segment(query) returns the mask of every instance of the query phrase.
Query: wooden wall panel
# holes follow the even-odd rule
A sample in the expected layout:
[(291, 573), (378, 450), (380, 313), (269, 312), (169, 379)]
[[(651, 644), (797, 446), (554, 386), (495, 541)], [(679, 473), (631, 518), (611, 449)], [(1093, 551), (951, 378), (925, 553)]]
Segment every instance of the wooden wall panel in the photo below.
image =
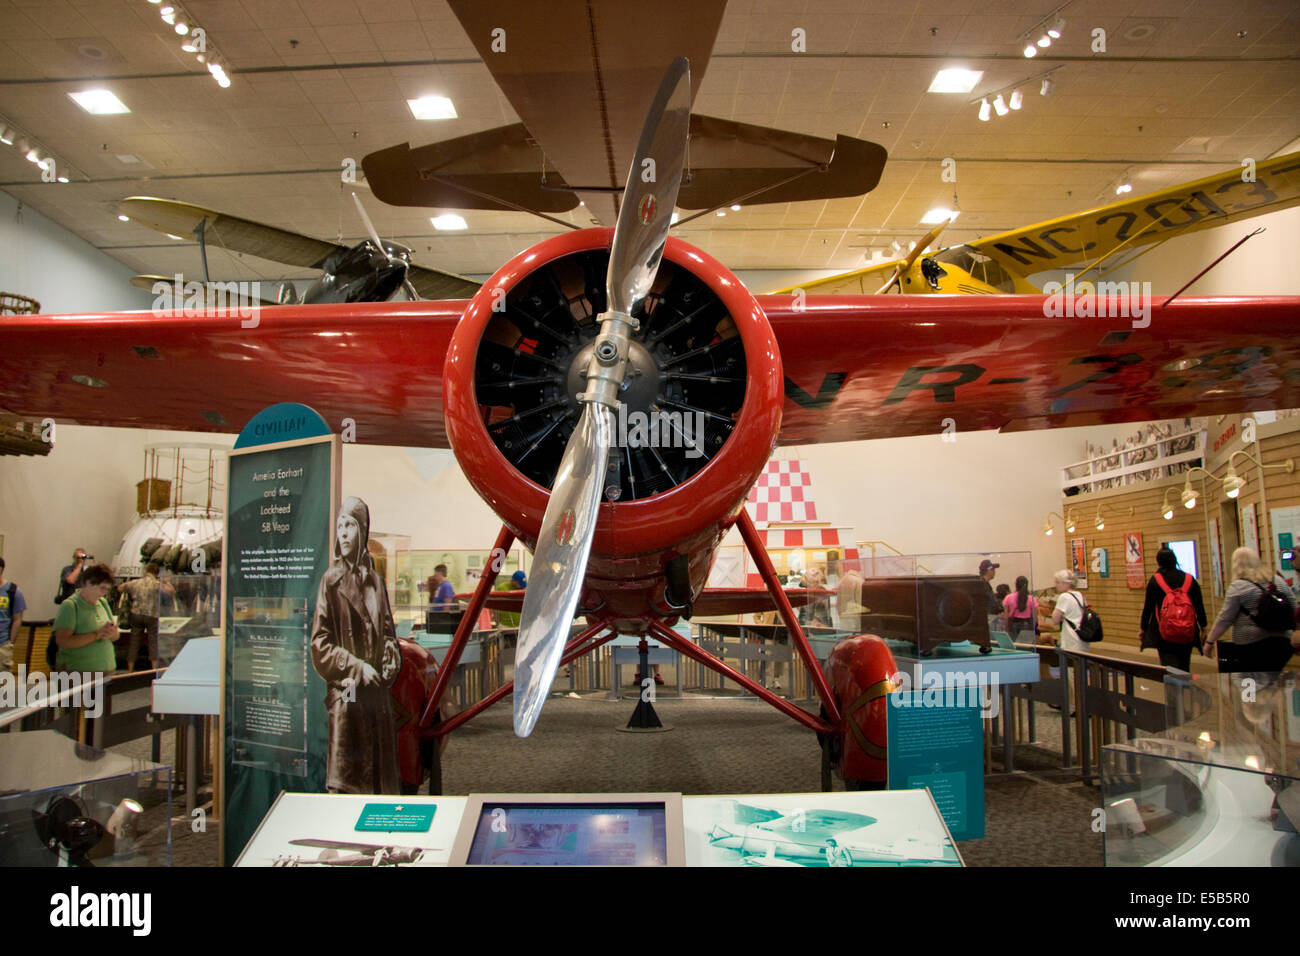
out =
[[(1216, 618), (1221, 601), (1212, 590), (1208, 519), (1221, 517), (1221, 504), (1230, 500), (1223, 496), (1221, 482), (1196, 471), (1191, 482), (1199, 497), (1195, 509), (1183, 508), (1180, 499), (1185, 477), (1131, 486), (1127, 489), (1063, 498), (1062, 514), (1073, 512), (1078, 524), (1074, 535), (1063, 533), (1060, 568), (1069, 568), (1070, 538), (1084, 537), (1090, 561), (1093, 548), (1108, 549), (1111, 573), (1107, 579), (1090, 570), (1086, 598), (1102, 618), (1107, 641), (1138, 648), (1145, 581), (1156, 571), (1155, 554), (1163, 541), (1193, 538), (1197, 543), (1198, 574), (1210, 620)], [(1264, 463), (1277, 463), (1291, 457), (1300, 468), (1300, 428), (1278, 427), (1261, 430), (1260, 441), (1249, 450), (1254, 454), (1261, 452)], [(1238, 473), (1248, 481), (1236, 501), (1256, 505), (1260, 539), (1266, 561), (1275, 560), (1268, 545), (1271, 533), (1261, 507), (1259, 473), (1254, 465), (1238, 455), (1235, 463)], [(1266, 469), (1265, 482), (1268, 509), (1300, 505), (1300, 471), (1290, 474), (1281, 469)], [(1122, 535), (1134, 531), (1142, 533), (1143, 557), (1143, 588), (1128, 589)], [(1221, 527), (1223, 574), (1229, 578), (1230, 542), (1224, 541)], [(1166, 491), (1175, 508), (1173, 519), (1163, 520), (1161, 507)], [(1105, 519), (1104, 531), (1095, 531), (1094, 518), (1099, 504)], [(1044, 584), (1050, 586), (1050, 573)]]

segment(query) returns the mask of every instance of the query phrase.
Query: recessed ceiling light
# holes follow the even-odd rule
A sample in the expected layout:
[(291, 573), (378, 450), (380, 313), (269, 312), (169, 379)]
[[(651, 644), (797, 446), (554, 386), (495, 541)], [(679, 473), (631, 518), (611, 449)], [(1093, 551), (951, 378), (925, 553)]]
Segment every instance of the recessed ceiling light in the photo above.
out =
[(117, 218), (121, 221), (126, 222), (130, 222), (130, 217), (123, 214), (119, 214)]
[(716, 214), (718, 218), (719, 217), (725, 217), (726, 215), (726, 211), (722, 210), (718, 210)]
[(467, 229), (467, 223), (465, 219), (459, 215), (455, 214), (444, 214), (435, 217), (431, 217), (431, 222), (435, 229), (440, 230), (462, 230)]
[(929, 87), (927, 92), (938, 93), (953, 93), (966, 94), (971, 92), (982, 77), (984, 71), (972, 70), (961, 68), (947, 68), (938, 71)]
[(174, 29), (177, 34), (183, 36), (187, 35), (190, 30), (189, 26), (183, 21), (176, 23)]
[(1124, 183), (1117, 186), (1115, 191), (1117, 195), (1120, 195), (1128, 193), (1132, 191), (1132, 185), (1128, 183)]
[(407, 100), (408, 106), (415, 118), (419, 120), (436, 120), (457, 118), (458, 114), (451, 100), (442, 96), (430, 95)]
[(106, 115), (131, 113), (130, 109), (108, 89), (93, 89), (79, 92), (72, 92), (68, 94), (84, 111), (96, 115)]
[(1037, 48), (1033, 43), (1029, 43), (1023, 50), (1023, 55), (1027, 58), (1034, 58), (1037, 54)]
[(738, 204), (734, 204), (730, 207), (733, 212), (737, 212), (741, 210), (742, 206)]
[(960, 215), (960, 212), (951, 210), (945, 207), (934, 207), (927, 212), (922, 218), (921, 223), (931, 225), (947, 222), (954, 220)]
[(167, 233), (167, 236), (172, 239), (178, 241), (186, 241), (183, 237), (173, 234)]

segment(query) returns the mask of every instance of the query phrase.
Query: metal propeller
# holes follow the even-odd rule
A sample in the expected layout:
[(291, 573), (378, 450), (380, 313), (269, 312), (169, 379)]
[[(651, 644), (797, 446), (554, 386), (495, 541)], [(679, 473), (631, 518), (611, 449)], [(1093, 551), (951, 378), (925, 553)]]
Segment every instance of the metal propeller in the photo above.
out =
[[(388, 258), (391, 263), (401, 263), (409, 270), (409, 264), (405, 259), (391, 255), (379, 236), (358, 195), (355, 191), (351, 193), (363, 223), (377, 250)], [(420, 297), (408, 279), (404, 275), (402, 284), (404, 289), (412, 301), (417, 301)]]
[(581, 420), (569, 440), (545, 512), (521, 615), (514, 676), (514, 730), (520, 738), (530, 735), (552, 685), (581, 593), (595, 528), (613, 430), (613, 414), (626, 371), (629, 339), (638, 324), (631, 314), (650, 291), (664, 249), (682, 176), (689, 124), (690, 82), (688, 61), (680, 57), (670, 65), (648, 112), (627, 179), (613, 239), (607, 278), (607, 307), (588, 368), (587, 389), (579, 398), (585, 405)]

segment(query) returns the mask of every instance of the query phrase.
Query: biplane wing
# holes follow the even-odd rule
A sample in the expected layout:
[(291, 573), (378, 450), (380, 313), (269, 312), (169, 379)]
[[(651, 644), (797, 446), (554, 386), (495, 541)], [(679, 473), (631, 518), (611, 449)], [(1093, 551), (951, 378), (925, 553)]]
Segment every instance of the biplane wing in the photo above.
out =
[[(935, 254), (941, 265), (948, 261), (968, 263), (971, 258), (993, 260), (1003, 291), (1036, 292), (1028, 277), (1044, 271), (1067, 269), (1082, 272), (1105, 258), (1105, 269), (1113, 268), (1131, 255), (1169, 238), (1289, 208), (1300, 202), (1300, 153), (1292, 153), (1258, 163), (1253, 171), (1238, 167), (1188, 183), (947, 248)], [(902, 258), (800, 284), (796, 287), (809, 294), (869, 294), (876, 291), (898, 267), (908, 272), (912, 262)], [(904, 292), (993, 292), (997, 289), (971, 287), (959, 280), (931, 289), (916, 275)], [(794, 292), (793, 285), (773, 294)], [(1095, 270), (1088, 277), (1097, 279)]]

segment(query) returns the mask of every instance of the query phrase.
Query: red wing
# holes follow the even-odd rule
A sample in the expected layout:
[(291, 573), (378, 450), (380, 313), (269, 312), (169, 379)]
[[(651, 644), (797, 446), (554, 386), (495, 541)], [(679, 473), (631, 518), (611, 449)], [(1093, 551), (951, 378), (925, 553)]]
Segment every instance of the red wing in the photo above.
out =
[(1066, 306), (1045, 296), (809, 296), (799, 311), (792, 296), (758, 296), (779, 341), (785, 377), (786, 401), (779, 442), (786, 445), (868, 439), (996, 428), (1009, 431), (1185, 417), (1300, 406), (1300, 297), (1247, 297), (1179, 298), (1163, 309), (1158, 296), (1145, 328), (1134, 328), (1134, 318), (1051, 317)]
[(302, 402), (316, 409), (336, 432), (351, 418), (359, 443), (447, 448), (443, 424), (441, 375), (451, 335), (466, 305), (464, 301), (262, 307), (253, 328), (235, 311), (210, 316), (157, 315), (143, 312), (62, 316), (4, 316), (4, 348), (0, 352), (0, 407), (24, 417), (97, 425), (226, 432), (238, 431), (258, 410), (280, 401)]

